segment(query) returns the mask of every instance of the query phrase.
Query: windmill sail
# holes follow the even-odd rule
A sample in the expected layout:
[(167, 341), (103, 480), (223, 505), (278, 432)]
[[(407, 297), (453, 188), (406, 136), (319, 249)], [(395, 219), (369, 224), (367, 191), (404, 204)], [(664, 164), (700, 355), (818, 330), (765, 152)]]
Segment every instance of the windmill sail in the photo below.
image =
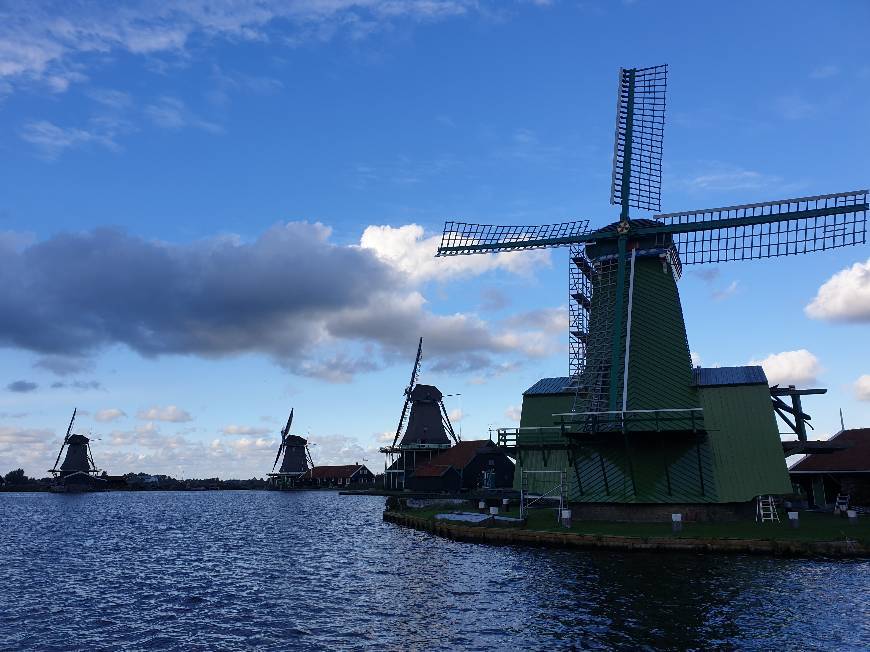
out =
[(401, 412), (399, 421), (393, 441), (392, 446), (395, 446), (398, 440), (405, 423), (405, 421), (411, 401), (411, 394), (416, 384), (419, 377), (422, 354), (422, 345), (423, 339), (421, 336), (419, 339), (417, 352), (409, 383), (404, 392), (405, 396), (404, 404)]
[(489, 225), (460, 222), (446, 221), (437, 256), (442, 256), (477, 253), (495, 253), (501, 251), (523, 250), (571, 245), (588, 232), (588, 219), (554, 224), (531, 226)]
[(667, 214), (655, 216), (664, 226), (651, 229), (660, 234), (659, 239), (663, 244), (665, 238), (672, 236), (682, 264), (715, 263), (737, 260), (746, 260), (803, 254), (866, 243), (866, 216), (868, 208), (868, 190), (857, 191)]
[(664, 126), (667, 76), (667, 64), (641, 69), (620, 69), (619, 80), (611, 191), (611, 203), (623, 206), (625, 217), (629, 206), (647, 210), (660, 210), (661, 194), (662, 149)]

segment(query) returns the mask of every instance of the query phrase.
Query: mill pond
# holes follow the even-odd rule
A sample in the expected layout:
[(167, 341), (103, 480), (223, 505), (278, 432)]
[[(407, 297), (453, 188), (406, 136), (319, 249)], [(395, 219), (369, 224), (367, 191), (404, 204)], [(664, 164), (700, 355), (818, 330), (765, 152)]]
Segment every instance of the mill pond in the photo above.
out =
[(237, 492), (90, 493), (71, 495), (0, 493), (0, 546), (5, 589), (0, 594), (0, 649), (83, 650), (102, 649), (257, 650), (318, 649), (505, 649), (542, 650), (587, 648), (865, 649), (870, 642), (870, 612), (866, 601), (870, 562), (784, 559), (731, 555), (618, 553), (611, 551), (567, 551), (460, 543), (382, 522), (383, 497), (341, 496), (333, 492)]

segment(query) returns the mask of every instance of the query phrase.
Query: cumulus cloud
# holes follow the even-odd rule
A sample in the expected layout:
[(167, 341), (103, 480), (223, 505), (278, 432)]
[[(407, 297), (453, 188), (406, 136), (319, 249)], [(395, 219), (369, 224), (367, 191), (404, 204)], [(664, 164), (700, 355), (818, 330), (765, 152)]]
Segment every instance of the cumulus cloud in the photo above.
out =
[(344, 435), (320, 435), (309, 439), (313, 461), (318, 465), (333, 465), (358, 463), (367, 465), (370, 470), (377, 473), (377, 466), (383, 462), (383, 456), (379, 453), (376, 445), (363, 445), (355, 438)]
[(854, 382), (854, 391), (857, 399), (863, 401), (870, 401), (870, 374), (863, 374)]
[(11, 392), (18, 393), (28, 393), (34, 391), (38, 388), (38, 384), (30, 381), (22, 380), (18, 380), (10, 383), (6, 386), (6, 389)]
[(519, 274), (528, 274), (539, 265), (550, 265), (550, 255), (548, 250), (535, 250), (523, 252), (506, 252), (490, 255), (454, 256), (436, 259), (435, 254), (441, 240), (440, 233), (426, 237), (422, 226), (411, 224), (398, 227), (384, 226), (368, 226), (364, 232), (360, 242), (361, 247), (373, 251), (378, 259), (387, 263), (413, 282), (423, 282), (431, 280), (443, 281), (480, 274), (494, 270), (504, 270)]
[(54, 460), (60, 445), (60, 441), (51, 430), (35, 428), (19, 428), (0, 426), (0, 474), (4, 474), (10, 470), (18, 468), (24, 468), (26, 474), (37, 477), (43, 477), (48, 475), (47, 470)]
[(93, 361), (79, 356), (55, 355), (46, 355), (37, 359), (33, 366), (39, 368), (49, 371), (59, 376), (67, 376), (81, 373), (93, 369)]
[(859, 262), (835, 274), (819, 288), (817, 295), (805, 308), (805, 312), (810, 318), (839, 322), (870, 323), (870, 258), (864, 263)]
[(233, 435), (254, 436), (267, 434), (273, 431), (269, 428), (248, 426), (243, 426), (233, 424), (223, 427), (221, 433), (229, 435)]
[(51, 384), (51, 389), (61, 389), (66, 388), (83, 391), (103, 389), (102, 383), (96, 380), (85, 381), (83, 380), (75, 380), (77, 381), (67, 382), (57, 381)]
[(102, 423), (111, 422), (128, 415), (122, 410), (117, 408), (108, 408), (97, 411), (94, 415), (95, 420)]
[(185, 410), (173, 405), (169, 405), (164, 407), (155, 406), (138, 412), (136, 417), (142, 420), (155, 421), (175, 422), (176, 423), (192, 421), (191, 415)]
[(822, 370), (818, 358), (806, 349), (782, 352), (769, 355), (762, 360), (752, 360), (748, 364), (762, 366), (770, 384), (787, 385), (791, 384), (798, 385), (814, 383)]
[(519, 423), (521, 416), (521, 406), (514, 406), (512, 405), (507, 408), (504, 413), (506, 418), (515, 423)]
[[(330, 242), (331, 231), (322, 224), (298, 223), (278, 224), (250, 242), (228, 235), (180, 245), (148, 240), (110, 229), (56, 235), (43, 241), (0, 240), (0, 302), (8, 309), (0, 327), (0, 344), (37, 352), (57, 371), (64, 371), (111, 345), (122, 344), (146, 357), (183, 353), (210, 358), (247, 353), (262, 353), (293, 373), (335, 382), (349, 382), (355, 374), (373, 371), (414, 351), (418, 336), (425, 337), (427, 357), (443, 370), (478, 370), (504, 368), (504, 356), (542, 357), (558, 349), (557, 339), (564, 327), (564, 311), (549, 310), (520, 315), (492, 324), (471, 313), (433, 314), (415, 284), (439, 277), (435, 270), (408, 275), (406, 261), (364, 234), (368, 246), (340, 246)], [(478, 256), (496, 261), (495, 267), (454, 267), (446, 278), (500, 268), (525, 274), (531, 267), (496, 257)], [(435, 250), (415, 236), (409, 257), (431, 256)]]

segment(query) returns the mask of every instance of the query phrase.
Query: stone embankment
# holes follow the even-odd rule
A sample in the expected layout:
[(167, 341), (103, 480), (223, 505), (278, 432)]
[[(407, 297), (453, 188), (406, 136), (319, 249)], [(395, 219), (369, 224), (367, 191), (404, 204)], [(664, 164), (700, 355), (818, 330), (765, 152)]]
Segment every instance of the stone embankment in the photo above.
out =
[(468, 526), (425, 518), (405, 512), (386, 510), (383, 516), (385, 521), (419, 530), (425, 531), (457, 541), (496, 544), (526, 544), (540, 546), (585, 549), (599, 548), (628, 551), (665, 551), (735, 553), (801, 557), (823, 556), (841, 558), (870, 557), (870, 548), (852, 540), (816, 541), (785, 539), (772, 540), (760, 539), (708, 539), (681, 537), (637, 537), (528, 529), (507, 527)]

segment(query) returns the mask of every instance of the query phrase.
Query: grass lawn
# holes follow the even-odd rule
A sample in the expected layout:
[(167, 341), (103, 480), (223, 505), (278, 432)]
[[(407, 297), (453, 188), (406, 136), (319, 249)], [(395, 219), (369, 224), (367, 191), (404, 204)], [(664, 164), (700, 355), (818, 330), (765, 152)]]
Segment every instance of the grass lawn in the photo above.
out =
[[(623, 536), (645, 538), (656, 537), (675, 538), (731, 539), (791, 540), (814, 541), (856, 540), (865, 545), (870, 545), (870, 517), (859, 517), (858, 524), (852, 525), (844, 518), (828, 513), (800, 512), (800, 528), (790, 529), (785, 512), (780, 511), (781, 522), (760, 524), (753, 521), (742, 521), (723, 523), (684, 523), (682, 533), (672, 534), (670, 523), (633, 523), (598, 521), (574, 521), (569, 531), (581, 534)], [(518, 527), (531, 530), (563, 532), (567, 530), (557, 524), (554, 510), (532, 510), (525, 525), (509, 523), (488, 522), (477, 527)], [(431, 519), (438, 513), (469, 511), (459, 509), (432, 507), (407, 511), (414, 516)], [(503, 515), (519, 517), (519, 510), (511, 510)]]

